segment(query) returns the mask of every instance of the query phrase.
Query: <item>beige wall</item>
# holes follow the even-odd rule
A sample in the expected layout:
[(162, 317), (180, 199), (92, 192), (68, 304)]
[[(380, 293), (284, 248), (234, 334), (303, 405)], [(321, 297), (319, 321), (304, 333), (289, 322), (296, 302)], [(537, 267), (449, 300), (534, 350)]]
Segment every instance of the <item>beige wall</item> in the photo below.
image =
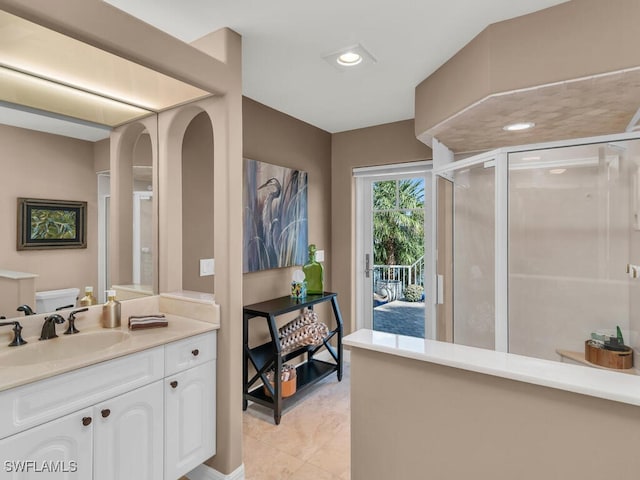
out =
[(96, 172), (102, 172), (109, 171), (110, 167), (110, 141), (108, 138), (103, 140), (98, 141), (93, 144), (94, 154), (94, 167)]
[[(324, 272), (325, 276), (325, 291), (333, 288), (333, 278), (330, 263), (332, 256), (331, 231), (332, 227), (331, 208), (331, 137), (329, 133), (261, 104), (251, 99), (243, 97), (243, 139), (244, 157), (255, 160), (304, 171), (308, 173), (308, 243), (315, 243), (319, 249), (325, 250)], [(297, 267), (290, 267), (243, 274), (243, 304), (250, 304), (290, 294), (290, 285), (292, 273)], [(251, 323), (251, 341), (252, 345), (268, 340), (266, 322), (256, 320)], [(325, 304), (317, 308), (322, 321), (331, 319), (330, 310)], [(284, 316), (279, 319), (280, 324), (291, 317)]]
[(327, 260), (331, 270), (332, 288), (338, 294), (347, 333), (353, 331), (355, 324), (355, 280), (353, 266), (355, 262), (355, 216), (354, 185), (352, 173), (355, 167), (383, 165), (431, 159), (432, 153), (430, 148), (415, 139), (413, 119), (334, 134), (332, 138), (331, 157), (331, 243), (333, 247), (332, 254)]
[[(0, 222), (4, 227), (0, 240), (0, 268), (39, 274), (35, 282), (36, 291), (75, 287), (81, 290), (87, 285), (97, 286), (98, 276), (97, 197), (97, 178), (94, 168), (94, 143), (45, 133), (7, 126), (0, 126), (0, 143), (2, 147), (2, 174), (0, 178)], [(81, 201), (87, 201), (87, 249), (76, 249), (16, 251), (17, 229), (17, 197)], [(13, 313), (8, 311), (0, 314), (9, 315)]]
[(440, 122), (490, 94), (508, 91), (623, 69), (640, 65), (640, 50), (635, 49), (637, 24), (640, 18), (640, 4), (635, 0), (574, 0), (538, 12), (490, 25), (451, 59), (416, 87), (415, 102), (416, 135), (422, 134)]
[(213, 214), (214, 197), (213, 192), (213, 163), (214, 159), (213, 148), (213, 134), (211, 121), (204, 111), (195, 117), (188, 126), (184, 136), (182, 148), (182, 175), (183, 261), (183, 288), (188, 290), (213, 293), (214, 289), (214, 276), (199, 277), (199, 259), (213, 258), (214, 254), (213, 236), (215, 228)]
[[(212, 202), (209, 206), (214, 222), (213, 241), (216, 272), (214, 279), (215, 300), (221, 307), (221, 327), (218, 333), (217, 382), (217, 454), (206, 464), (227, 475), (242, 465), (242, 321), (242, 243), (238, 240), (242, 234), (242, 110), (239, 78), (227, 96), (215, 96), (160, 113), (158, 117), (159, 139), (158, 171), (159, 233), (159, 270), (160, 292), (168, 292), (183, 289), (183, 224), (192, 220), (182, 218), (182, 158), (184, 136), (191, 121), (204, 110), (211, 120), (213, 131), (213, 183), (210, 189), (213, 193)], [(217, 34), (223, 34), (224, 43), (229, 46), (228, 56), (234, 60), (234, 66), (239, 75), (240, 37), (229, 30), (214, 33), (210, 40), (215, 44)]]
[[(324, 131), (245, 97), (243, 97), (243, 157), (272, 164), (305, 171), (308, 175), (308, 235), (309, 243), (315, 243), (319, 249), (324, 249), (327, 261), (332, 256), (331, 241), (331, 135)], [(298, 266), (243, 274), (243, 297), (245, 305), (289, 294), (291, 275)], [(330, 270), (325, 260), (325, 289), (331, 289)]]
[(635, 478), (640, 468), (640, 459), (636, 453), (640, 435), (640, 408), (629, 405), (529, 384), (359, 349), (351, 349), (351, 396), (352, 480), (420, 479), (457, 480), (469, 478), (503, 480), (575, 479), (594, 480), (610, 477), (612, 464), (620, 478)]

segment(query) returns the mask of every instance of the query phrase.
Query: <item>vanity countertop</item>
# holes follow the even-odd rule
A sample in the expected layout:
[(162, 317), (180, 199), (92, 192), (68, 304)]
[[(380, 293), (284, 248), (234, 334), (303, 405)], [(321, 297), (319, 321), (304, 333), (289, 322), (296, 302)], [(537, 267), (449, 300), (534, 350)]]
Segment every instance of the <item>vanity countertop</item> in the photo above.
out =
[[(101, 305), (91, 306), (89, 311), (77, 315), (76, 326), (81, 332), (71, 336), (63, 335), (67, 323), (57, 326), (58, 337), (50, 340), (39, 341), (39, 331), (44, 315), (15, 318), (24, 326), (23, 335), (28, 344), (23, 346), (9, 347), (8, 343), (12, 336), (10, 327), (3, 327), (0, 348), (0, 391), (5, 390), (84, 367), (176, 341), (220, 328), (218, 315), (209, 315), (211, 322), (187, 317), (175, 313), (163, 312), (168, 322), (168, 327), (128, 330), (127, 321), (129, 315), (148, 315), (162, 310), (157, 308), (159, 297), (147, 297), (143, 299), (123, 302), (122, 315), (122, 326), (114, 329), (105, 329), (100, 326)], [(101, 348), (94, 351), (67, 355), (65, 350), (64, 358), (51, 361), (32, 363), (24, 365), (12, 365), (11, 354), (28, 348), (44, 349), (50, 346), (58, 350), (81, 348), (82, 335), (119, 331), (127, 338), (107, 348)], [(183, 302), (178, 301), (178, 310)], [(67, 312), (61, 312), (66, 319)], [(27, 350), (23, 350), (20, 355), (24, 355)]]
[(343, 345), (412, 359), (416, 360), (553, 388), (634, 405), (640, 406), (640, 377), (635, 375), (627, 375), (617, 372), (558, 362), (519, 355), (425, 339), (373, 331), (368, 329), (361, 329), (343, 338)]

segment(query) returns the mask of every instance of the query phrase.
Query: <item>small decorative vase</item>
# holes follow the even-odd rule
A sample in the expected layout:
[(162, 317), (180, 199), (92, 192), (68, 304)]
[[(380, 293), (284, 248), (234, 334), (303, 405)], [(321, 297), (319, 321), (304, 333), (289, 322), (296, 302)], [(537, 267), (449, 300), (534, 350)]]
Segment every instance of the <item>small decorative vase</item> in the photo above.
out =
[(303, 265), (303, 269), (307, 286), (307, 294), (324, 294), (323, 275), (323, 265), (316, 261), (315, 256), (317, 248), (315, 244), (309, 244), (309, 256), (307, 264)]
[(298, 299), (302, 299), (306, 297), (307, 292), (305, 280), (301, 282), (293, 281), (291, 283), (291, 298)]

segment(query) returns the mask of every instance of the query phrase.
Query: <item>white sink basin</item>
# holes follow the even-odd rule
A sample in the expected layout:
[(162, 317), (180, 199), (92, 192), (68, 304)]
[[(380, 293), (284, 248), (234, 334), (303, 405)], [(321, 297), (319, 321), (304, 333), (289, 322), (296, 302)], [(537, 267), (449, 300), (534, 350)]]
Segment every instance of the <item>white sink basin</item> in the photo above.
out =
[(78, 357), (108, 349), (129, 339), (131, 334), (121, 331), (105, 330), (69, 335), (59, 334), (58, 338), (43, 341), (31, 340), (28, 344), (17, 347), (12, 347), (0, 354), (0, 366), (24, 366), (37, 364), (45, 362), (53, 362)]

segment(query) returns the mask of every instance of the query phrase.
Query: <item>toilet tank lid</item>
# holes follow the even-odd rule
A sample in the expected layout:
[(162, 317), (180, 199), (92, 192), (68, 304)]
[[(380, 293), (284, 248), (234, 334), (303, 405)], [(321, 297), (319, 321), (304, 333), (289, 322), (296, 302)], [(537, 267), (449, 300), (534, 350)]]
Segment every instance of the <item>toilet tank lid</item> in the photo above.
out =
[(35, 296), (37, 300), (38, 299), (54, 298), (62, 296), (77, 296), (80, 291), (78, 288), (67, 288), (65, 289), (52, 290), (46, 291), (36, 292)]

